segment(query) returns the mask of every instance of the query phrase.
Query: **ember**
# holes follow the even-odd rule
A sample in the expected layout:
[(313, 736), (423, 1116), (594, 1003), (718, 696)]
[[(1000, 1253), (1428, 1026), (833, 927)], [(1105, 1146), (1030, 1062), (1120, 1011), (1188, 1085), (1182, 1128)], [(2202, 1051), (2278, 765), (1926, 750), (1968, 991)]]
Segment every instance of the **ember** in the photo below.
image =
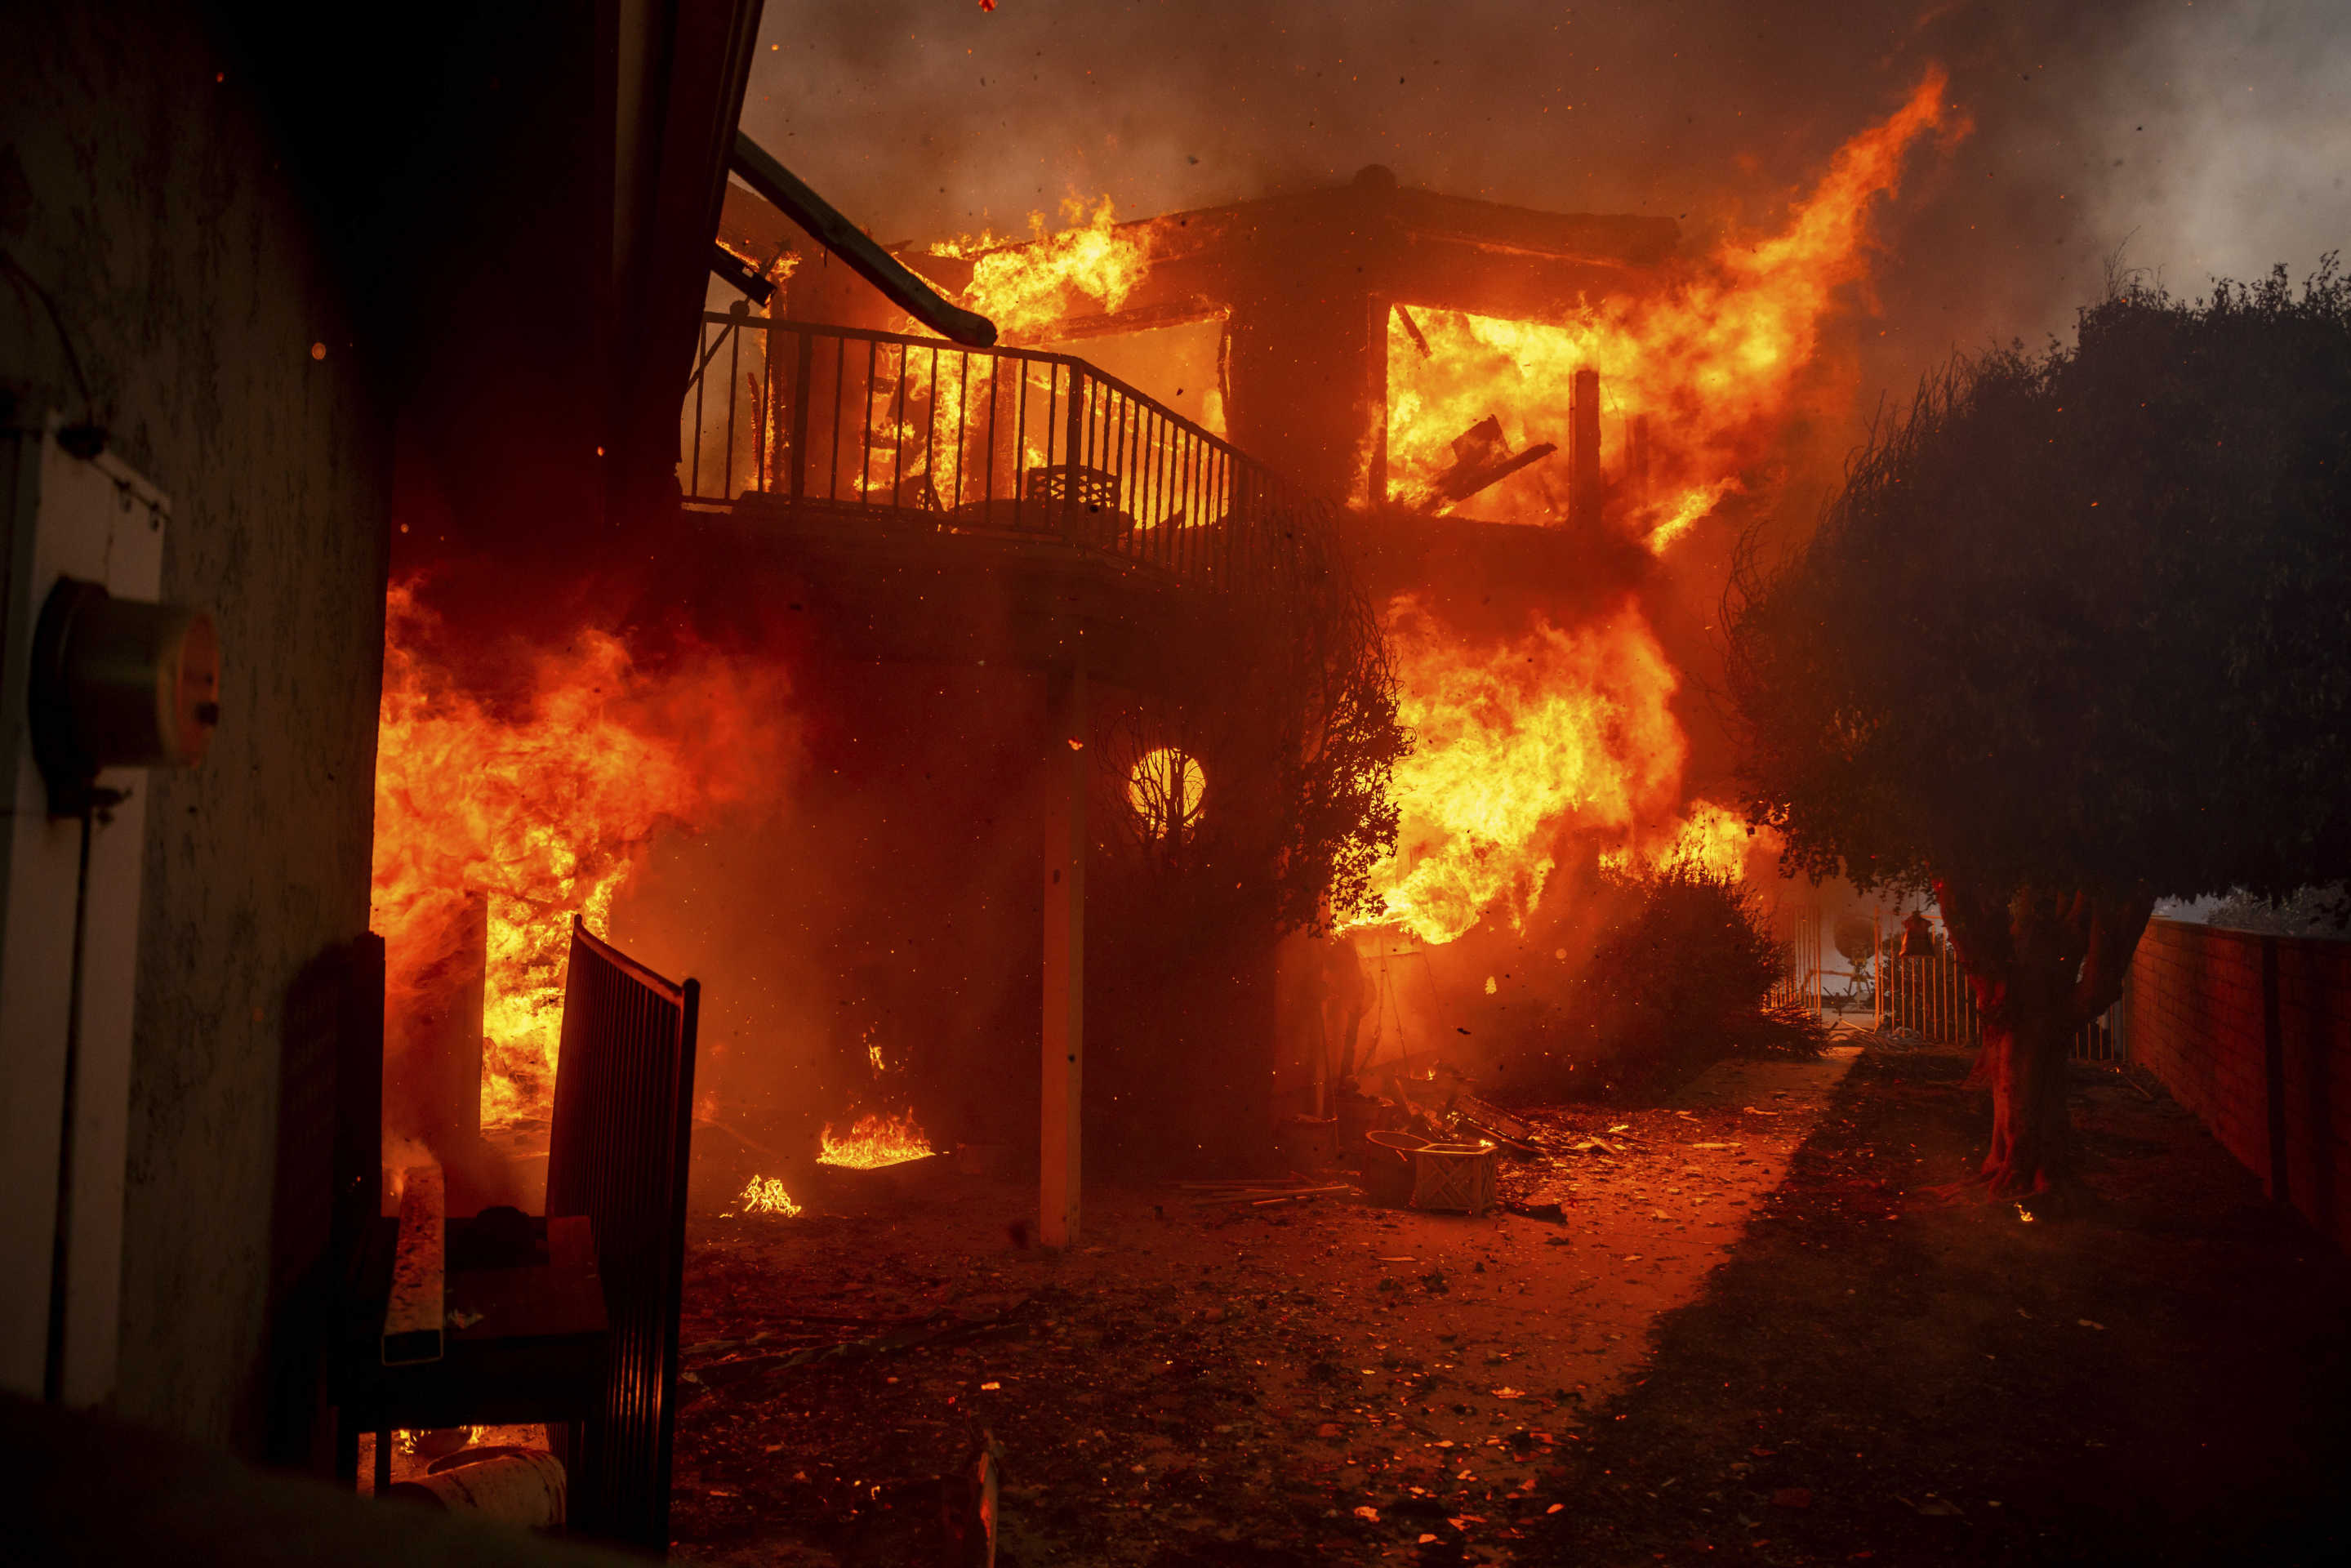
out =
[(909, 1113), (893, 1118), (872, 1113), (861, 1117), (847, 1133), (836, 1133), (830, 1124), (823, 1128), (820, 1163), (858, 1169), (878, 1168), (928, 1157), (937, 1152)]

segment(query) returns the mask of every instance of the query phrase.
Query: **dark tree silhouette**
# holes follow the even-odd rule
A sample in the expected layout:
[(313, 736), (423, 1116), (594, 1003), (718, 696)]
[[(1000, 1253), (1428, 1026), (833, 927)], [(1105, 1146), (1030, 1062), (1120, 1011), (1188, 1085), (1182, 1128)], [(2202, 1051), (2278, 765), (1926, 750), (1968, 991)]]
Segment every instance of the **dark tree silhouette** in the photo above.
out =
[(1995, 1127), (1982, 1178), (1995, 1195), (2041, 1190), (2067, 1174), (2072, 1143), (2063, 1084), (2066, 1037), (2115, 1002), (2155, 899), (2244, 888), (2269, 896), (2351, 873), (2351, 294), (2330, 257), (2298, 293), (2283, 274), (2191, 303), (2128, 285), (2081, 313), (2076, 346), (1992, 352), (1930, 377), (1905, 417), (1880, 423), (1807, 545), (1765, 570), (1750, 540), (1726, 605), (1731, 693), (1745, 730), (1747, 808), (1785, 835), (1788, 869), (1935, 894), (1981, 1011)]

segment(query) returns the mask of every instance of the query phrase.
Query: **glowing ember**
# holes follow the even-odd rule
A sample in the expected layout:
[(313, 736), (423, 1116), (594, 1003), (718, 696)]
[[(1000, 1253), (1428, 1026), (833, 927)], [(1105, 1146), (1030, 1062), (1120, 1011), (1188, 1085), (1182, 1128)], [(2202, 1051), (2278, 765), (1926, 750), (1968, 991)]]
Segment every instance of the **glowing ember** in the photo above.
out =
[(910, 1113), (893, 1117), (871, 1114), (861, 1117), (847, 1134), (837, 1134), (829, 1124), (823, 1130), (820, 1163), (868, 1170), (925, 1158), (936, 1153)]
[(803, 1210), (789, 1195), (779, 1178), (759, 1177), (754, 1175), (736, 1200), (734, 1209), (721, 1218), (729, 1218), (738, 1215), (773, 1215), (788, 1218), (798, 1217)]
[(1603, 829), (1619, 836), (1669, 811), (1678, 788), (1686, 742), (1667, 706), (1677, 679), (1641, 614), (1629, 606), (1612, 620), (1571, 632), (1544, 623), (1525, 639), (1486, 648), (1468, 648), (1407, 596), (1393, 602), (1388, 615), (1403, 720), (1419, 737), (1415, 751), (1395, 768), (1392, 787), (1403, 814), (1396, 849), (1372, 874), (1387, 913), (1375, 923), (1400, 925), (1426, 943), (1450, 943), (1499, 906), (1519, 928), (1537, 904), (1555, 862), (1552, 846), (1571, 828)]
[(993, 320), (1003, 341), (1019, 341), (1057, 323), (1083, 301), (1106, 313), (1117, 312), (1149, 269), (1148, 229), (1117, 230), (1112, 201), (1105, 195), (1089, 214), (1085, 203), (1073, 197), (1063, 204), (1064, 229), (1049, 235), (1042, 213), (1030, 214), (1031, 239), (1025, 243), (987, 233), (931, 246), (932, 255), (977, 257), (973, 276), (963, 295), (965, 304)]
[(705, 655), (658, 676), (639, 671), (617, 639), (586, 631), (566, 649), (526, 657), (517, 700), (496, 706), (461, 686), (439, 653), (445, 632), (403, 582), (390, 590), (378, 748), (371, 925), (387, 940), (387, 1005), (397, 1009), (414, 991), (417, 976), (445, 950), (452, 924), (473, 889), (490, 894), (485, 1017), (483, 1122), (487, 1126), (547, 1113), (559, 1042), (563, 973), (573, 915), (601, 930), (636, 854), (664, 821), (686, 821), (746, 798), (779, 766), (782, 682)]
[[(1730, 239), (1699, 270), (1663, 295), (1611, 300), (1568, 322), (1514, 321), (1430, 308), (1392, 312), (1388, 330), (1389, 402), (1386, 455), (1390, 496), (1410, 506), (1439, 507), (1438, 483), (1456, 464), (1455, 439), (1491, 414), (1500, 419), (1504, 442), (1514, 452), (1546, 440), (1566, 449), (1573, 375), (1584, 368), (1599, 372), (1603, 395), (1600, 464), (1617, 491), (1612, 508), (1629, 528), (1660, 553), (1740, 485), (1739, 477), (1796, 409), (1795, 377), (1811, 359), (1835, 290), (1865, 276), (1866, 216), (1873, 199), (1896, 191), (1905, 152), (1928, 129), (1964, 130), (1948, 120), (1943, 72), (1931, 70), (1899, 111), (1842, 147), (1820, 183), (1777, 235)], [(1537, 463), (1460, 505), (1493, 520), (1538, 522), (1565, 517), (1570, 470), (1564, 456)], [(1645, 476), (1631, 475), (1629, 435), (1637, 419), (1651, 432)]]

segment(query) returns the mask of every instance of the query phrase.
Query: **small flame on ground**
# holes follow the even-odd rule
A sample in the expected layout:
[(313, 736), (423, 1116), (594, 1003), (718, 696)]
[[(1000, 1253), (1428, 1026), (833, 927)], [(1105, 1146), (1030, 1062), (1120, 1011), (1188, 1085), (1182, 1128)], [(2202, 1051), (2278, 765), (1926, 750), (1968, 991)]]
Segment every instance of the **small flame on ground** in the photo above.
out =
[(788, 1218), (798, 1217), (803, 1210), (789, 1196), (779, 1179), (754, 1175), (735, 1201), (735, 1208), (721, 1218), (730, 1218), (739, 1215), (773, 1215)]
[[(397, 1429), (393, 1434), (395, 1450), (401, 1454), (413, 1455), (416, 1453), (420, 1443), (429, 1433), (443, 1429)], [(471, 1426), (461, 1426), (451, 1429), (462, 1435), (457, 1447), (464, 1447), (474, 1440), (477, 1428)]]
[(910, 1113), (892, 1118), (872, 1113), (860, 1118), (847, 1133), (838, 1133), (828, 1124), (823, 1130), (820, 1163), (859, 1169), (876, 1168), (928, 1157), (936, 1152)]

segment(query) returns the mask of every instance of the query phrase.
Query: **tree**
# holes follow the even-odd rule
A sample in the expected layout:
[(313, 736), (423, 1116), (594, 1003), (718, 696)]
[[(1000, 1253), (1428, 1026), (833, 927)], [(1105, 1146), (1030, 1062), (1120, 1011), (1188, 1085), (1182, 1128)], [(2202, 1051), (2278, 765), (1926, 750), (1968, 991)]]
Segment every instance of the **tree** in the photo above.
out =
[(2155, 899), (2241, 889), (2273, 896), (2351, 871), (2351, 294), (2330, 256), (2298, 294), (2283, 274), (2186, 303), (2149, 287), (2122, 286), (2080, 314), (2076, 344), (1962, 360), (1926, 381), (1907, 413), (1874, 430), (1810, 541), (1766, 570), (1750, 537), (1726, 603), (1729, 688), (1744, 736), (1747, 810), (1785, 835), (1787, 869), (1934, 894), (1980, 1007), (1995, 1128), (1981, 1179), (1994, 1195), (2039, 1191), (2067, 1175), (2073, 1148), (2063, 1089), (2066, 1037), (2116, 1001)]

